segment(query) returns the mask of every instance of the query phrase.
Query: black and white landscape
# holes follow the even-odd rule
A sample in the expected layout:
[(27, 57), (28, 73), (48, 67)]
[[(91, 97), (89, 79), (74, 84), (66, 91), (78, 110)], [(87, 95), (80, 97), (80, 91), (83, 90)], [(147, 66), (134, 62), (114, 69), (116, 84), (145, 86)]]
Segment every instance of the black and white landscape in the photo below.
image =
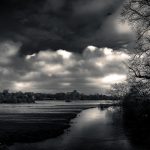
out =
[(0, 3), (0, 150), (82, 150), (150, 150), (150, 61), (150, 0), (1, 0)]

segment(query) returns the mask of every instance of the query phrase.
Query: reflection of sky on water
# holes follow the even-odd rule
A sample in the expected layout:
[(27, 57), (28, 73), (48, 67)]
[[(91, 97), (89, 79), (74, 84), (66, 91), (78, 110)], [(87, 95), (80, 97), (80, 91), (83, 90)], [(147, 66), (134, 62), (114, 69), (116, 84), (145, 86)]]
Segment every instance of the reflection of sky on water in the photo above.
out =
[(131, 146), (126, 137), (121, 126), (115, 125), (113, 118), (114, 113), (116, 113), (113, 108), (105, 109), (106, 110), (101, 110), (97, 108), (92, 108), (94, 109), (89, 109), (84, 111), (80, 113), (76, 119), (72, 120), (72, 125), (70, 129), (66, 130), (66, 132), (61, 136), (57, 138), (51, 139), (41, 142), (37, 143), (25, 144), (19, 144), (19, 143), (12, 146), (10, 150), (61, 150), (92, 150), (100, 150), (98, 149), (107, 150), (130, 150)]

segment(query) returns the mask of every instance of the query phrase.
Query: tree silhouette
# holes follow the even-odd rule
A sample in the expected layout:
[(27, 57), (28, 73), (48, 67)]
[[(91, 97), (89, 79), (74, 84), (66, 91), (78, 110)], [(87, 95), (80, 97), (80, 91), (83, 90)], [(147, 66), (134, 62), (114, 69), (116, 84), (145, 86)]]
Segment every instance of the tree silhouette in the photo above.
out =
[(134, 81), (138, 81), (141, 80), (145, 83), (146, 82), (150, 82), (150, 0), (126, 0), (124, 4), (124, 7), (121, 14), (124, 18), (124, 20), (128, 21), (131, 26), (136, 33), (136, 45), (134, 49), (134, 56), (132, 53), (132, 57), (128, 64), (129, 72), (129, 77), (134, 78)]

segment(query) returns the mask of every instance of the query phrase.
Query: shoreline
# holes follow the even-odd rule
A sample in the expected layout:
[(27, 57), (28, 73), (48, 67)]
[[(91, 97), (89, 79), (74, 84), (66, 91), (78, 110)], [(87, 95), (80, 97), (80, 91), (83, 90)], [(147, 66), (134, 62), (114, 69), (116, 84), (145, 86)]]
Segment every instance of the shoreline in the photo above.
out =
[(103, 104), (93, 103), (78, 103), (74, 104), (68, 103), (64, 103), (66, 104), (52, 105), (47, 105), (49, 104), (43, 105), (30, 105), (32, 106), (26, 105), (18, 106), (18, 104), (15, 108), (12, 104), (11, 107), (8, 111), (6, 105), (6, 110), (1, 110), (0, 115), (0, 141), (1, 145), (11, 145), (15, 143), (29, 143), (38, 142), (52, 138), (58, 137), (59, 136), (64, 133), (64, 131), (70, 127), (71, 125), (71, 120), (75, 118), (79, 113), (86, 109), (88, 109), (98, 107), (102, 109), (105, 109), (111, 106), (116, 106), (116, 104), (114, 103), (109, 103)]
[[(78, 105), (78, 107), (75, 106), (55, 106), (54, 110), (57, 112), (43, 113), (11, 113), (0, 114), (0, 122), (1, 126), (0, 131), (0, 141), (1, 145), (11, 145), (14, 143), (29, 143), (42, 141), (50, 138), (54, 138), (59, 136), (64, 133), (65, 129), (67, 129), (71, 126), (70, 121), (76, 117), (80, 112), (86, 109), (93, 108), (97, 107), (99, 105), (95, 104), (91, 105), (92, 104), (88, 105)], [(63, 110), (62, 112), (59, 110), (64, 108), (66, 111)]]

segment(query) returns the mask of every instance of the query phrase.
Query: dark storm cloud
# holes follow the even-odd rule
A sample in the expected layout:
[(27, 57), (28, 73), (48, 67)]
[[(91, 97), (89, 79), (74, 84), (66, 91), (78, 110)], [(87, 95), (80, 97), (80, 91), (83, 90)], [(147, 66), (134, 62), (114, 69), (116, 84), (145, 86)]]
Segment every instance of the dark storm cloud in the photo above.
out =
[[(115, 27), (112, 22), (116, 15), (114, 15), (118, 10), (122, 4), (123, 0), (0, 0), (0, 34), (1, 32), (0, 39), (1, 41), (10, 40), (23, 43), (22, 44), (21, 54), (31, 54), (40, 50), (41, 49), (46, 49), (50, 48), (55, 50), (60, 49), (65, 49), (71, 51), (81, 52), (83, 49), (89, 45), (94, 45), (99, 47), (103, 47), (105, 46), (115, 48), (119, 48), (128, 43), (132, 40), (128, 34), (126, 35), (119, 33), (115, 31)], [(108, 19), (110, 21), (108, 24)], [(111, 29), (111, 31), (107, 31)]]
[(0, 89), (20, 90), (24, 91), (45, 92), (55, 92), (68, 91), (76, 89), (86, 93), (92, 93), (99, 92), (101, 88), (107, 89), (115, 81), (121, 82), (126, 78), (127, 70), (122, 61), (127, 61), (128, 57), (124, 50), (132, 46), (134, 36), (129, 29), (128, 25), (119, 23), (118, 18), (123, 0), (0, 0), (0, 79)]

